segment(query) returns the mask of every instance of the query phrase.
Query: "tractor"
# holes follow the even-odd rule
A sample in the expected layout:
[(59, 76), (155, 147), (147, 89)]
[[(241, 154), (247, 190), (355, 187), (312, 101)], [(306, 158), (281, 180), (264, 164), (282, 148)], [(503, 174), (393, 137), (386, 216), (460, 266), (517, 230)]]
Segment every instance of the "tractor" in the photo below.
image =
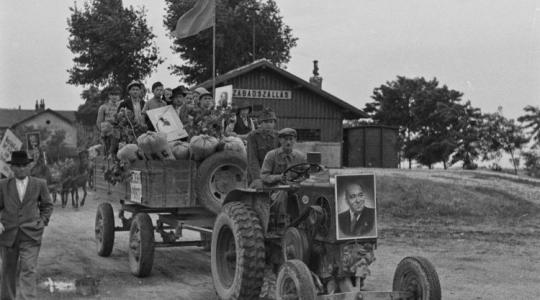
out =
[[(275, 293), (269, 298), (282, 299), (432, 299), (441, 299), (440, 283), (434, 266), (425, 258), (416, 256), (406, 257), (398, 264), (394, 275), (392, 291), (387, 292), (363, 290), (364, 282), (369, 274), (368, 266), (374, 261), (374, 251), (377, 247), (377, 237), (353, 239), (338, 239), (335, 179), (318, 163), (321, 157), (310, 160), (308, 155), (309, 162), (292, 166), (285, 171), (286, 184), (255, 189), (246, 188), (236, 189), (227, 194), (214, 224), (211, 245), (211, 268), (214, 285), (218, 297), (222, 299), (259, 299), (267, 274), (273, 274), (275, 279)], [(277, 193), (286, 193), (286, 201), (279, 203), (272, 197)]]

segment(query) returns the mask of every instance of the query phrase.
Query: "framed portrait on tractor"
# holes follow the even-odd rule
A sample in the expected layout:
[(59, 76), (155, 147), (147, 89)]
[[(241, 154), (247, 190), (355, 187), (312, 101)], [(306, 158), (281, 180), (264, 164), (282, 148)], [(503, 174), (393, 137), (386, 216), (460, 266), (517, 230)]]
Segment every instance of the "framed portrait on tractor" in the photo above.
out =
[(352, 239), (373, 238), (377, 238), (376, 197), (375, 175), (371, 174), (362, 174), (360, 175), (337, 175), (335, 183), (336, 215), (336, 236), (338, 240)]

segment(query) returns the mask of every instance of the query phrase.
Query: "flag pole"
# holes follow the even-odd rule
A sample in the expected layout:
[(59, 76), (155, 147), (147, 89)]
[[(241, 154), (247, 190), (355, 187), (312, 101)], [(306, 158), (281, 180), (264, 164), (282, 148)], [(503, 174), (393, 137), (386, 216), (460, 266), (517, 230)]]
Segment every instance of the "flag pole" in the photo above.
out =
[(216, 68), (216, 61), (215, 63), (216, 57), (216, 21), (217, 5), (217, 1), (214, 1), (214, 5), (213, 24), (213, 44), (212, 65), (212, 90), (213, 98), (215, 99), (216, 92), (215, 91)]

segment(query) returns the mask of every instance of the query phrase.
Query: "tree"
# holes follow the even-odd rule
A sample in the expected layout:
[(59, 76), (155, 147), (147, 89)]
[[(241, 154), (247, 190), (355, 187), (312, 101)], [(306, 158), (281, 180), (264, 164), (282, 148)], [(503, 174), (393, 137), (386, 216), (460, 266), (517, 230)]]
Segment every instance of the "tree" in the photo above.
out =
[(414, 125), (414, 117), (411, 111), (413, 105), (417, 94), (425, 87), (427, 83), (424, 78), (418, 78), (410, 79), (399, 75), (395, 81), (386, 82), (386, 84), (374, 89), (373, 94), (371, 97), (375, 102), (366, 103), (365, 112), (368, 113), (375, 123), (399, 127), (399, 144), (403, 145), (403, 156), (409, 160), (409, 169), (415, 155), (413, 149), (417, 149), (418, 145), (412, 148), (411, 141), (411, 137), (415, 130)]
[[(297, 38), (293, 37), (291, 28), (284, 23), (279, 13), (279, 9), (273, 0), (262, 1), (258, 0), (216, 0), (216, 71), (218, 75), (251, 62), (258, 58), (265, 58), (279, 66), (286, 64), (290, 59), (290, 51), (296, 44)], [(164, 24), (168, 30), (173, 41), (172, 49), (187, 63), (180, 66), (176, 65), (170, 66), (172, 74), (183, 76), (186, 83), (196, 83), (204, 81), (212, 77), (212, 30), (205, 30), (197, 35), (188, 37), (180, 40), (174, 37), (174, 32), (178, 19), (194, 6), (195, 0), (178, 1), (174, 0), (166, 0), (167, 6)]]
[(106, 99), (104, 94), (95, 86), (90, 86), (89, 88), (84, 90), (81, 94), (81, 97), (85, 102), (79, 106), (75, 114), (77, 120), (86, 126), (92, 127), (96, 125), (97, 114), (99, 107)]
[(518, 120), (520, 122), (525, 123), (524, 127), (530, 130), (530, 138), (536, 141), (536, 146), (540, 146), (540, 107), (534, 107), (529, 105), (524, 108), (526, 114), (519, 117)]
[(498, 113), (488, 114), (485, 115), (484, 141), (486, 144), (484, 156), (485, 160), (496, 157), (500, 157), (502, 152), (508, 153), (514, 168), (515, 174), (517, 174), (517, 164), (516, 166), (517, 159), (516, 152), (520, 150), (529, 142), (529, 138), (525, 136), (522, 128), (512, 119), (505, 118), (499, 111)]
[(74, 66), (68, 70), (69, 76), (68, 84), (77, 85), (90, 85), (101, 86), (114, 84), (124, 87), (133, 80), (139, 80), (149, 75), (162, 61), (158, 56), (158, 50), (154, 42), (155, 37), (146, 21), (146, 13), (144, 8), (137, 10), (132, 7), (124, 8), (121, 0), (93, 0), (84, 3), (82, 10), (76, 6), (70, 7), (71, 15), (67, 22), (70, 35), (67, 47), (74, 53)]
[(462, 160), (464, 169), (476, 169), (478, 165), (473, 162), (481, 156), (483, 143), (480, 143), (484, 136), (482, 132), (483, 116), (479, 108), (473, 108), (469, 100), (463, 106), (463, 113), (458, 121), (458, 143), (450, 164), (454, 164)]
[(396, 80), (385, 84), (375, 89), (372, 98), (375, 102), (367, 103), (365, 110), (377, 124), (399, 126), (399, 144), (403, 145), (402, 150), (403, 155), (409, 162), (410, 169), (413, 159), (431, 168), (434, 163), (442, 162), (446, 169), (450, 158), (458, 147), (464, 143), (463, 133), (469, 125), (468, 111), (474, 111), (469, 102), (464, 105), (460, 103), (463, 94), (458, 91), (449, 89), (446, 85), (440, 86), (436, 78), (428, 81), (423, 78), (407, 78), (399, 75)]

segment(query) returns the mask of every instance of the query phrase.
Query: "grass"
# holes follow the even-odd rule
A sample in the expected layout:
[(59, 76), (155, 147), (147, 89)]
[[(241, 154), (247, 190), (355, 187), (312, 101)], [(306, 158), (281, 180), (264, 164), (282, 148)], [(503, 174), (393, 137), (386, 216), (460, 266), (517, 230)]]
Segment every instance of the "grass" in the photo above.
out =
[[(498, 176), (496, 178), (469, 171), (461, 174), (454, 172), (446, 174), (425, 174), (403, 170), (389, 171), (375, 171), (377, 178), (377, 189), (378, 215), (386, 220), (395, 218), (429, 223), (434, 222), (475, 224), (484, 222), (488, 220), (506, 223), (527, 218), (540, 219), (540, 204), (526, 197), (528, 195), (527, 190), (538, 190), (536, 182)], [(535, 198), (538, 194), (531, 194)]]

